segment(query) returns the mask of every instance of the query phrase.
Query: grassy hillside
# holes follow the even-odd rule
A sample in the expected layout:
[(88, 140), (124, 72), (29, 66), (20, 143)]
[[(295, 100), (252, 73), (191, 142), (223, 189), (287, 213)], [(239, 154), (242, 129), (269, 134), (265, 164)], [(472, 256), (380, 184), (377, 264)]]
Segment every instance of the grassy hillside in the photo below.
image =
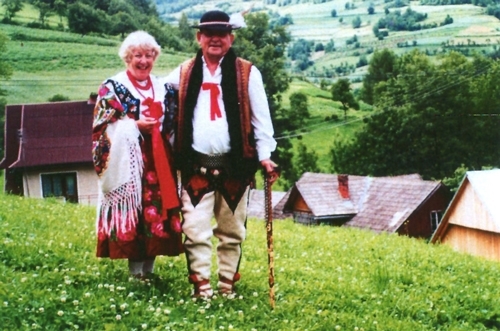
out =
[(437, 246), (405, 237), (337, 227), (305, 227), (288, 220), (275, 222), (276, 308), (271, 311), (268, 296), (268, 279), (265, 229), (263, 221), (252, 219), (248, 221), (249, 236), (243, 247), (244, 253), (241, 268), (242, 277), (236, 297), (215, 297), (211, 300), (190, 300), (191, 287), (186, 278), (185, 257), (159, 257), (156, 270), (157, 278), (150, 282), (143, 282), (128, 278), (125, 261), (95, 258), (94, 208), (48, 200), (36, 200), (1, 195), (0, 203), (0, 329), (5, 330), (183, 330), (270, 330), (292, 331), (315, 330), (379, 330), (390, 331), (413, 330), (491, 330), (500, 328), (500, 294), (498, 288), (499, 264), (456, 253), (444, 246)]

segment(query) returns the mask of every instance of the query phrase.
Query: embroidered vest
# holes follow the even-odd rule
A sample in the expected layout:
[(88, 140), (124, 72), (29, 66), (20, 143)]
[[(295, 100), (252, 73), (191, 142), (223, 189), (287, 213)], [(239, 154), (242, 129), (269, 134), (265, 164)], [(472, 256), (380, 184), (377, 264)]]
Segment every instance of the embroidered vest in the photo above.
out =
[[(248, 90), (250, 72), (252, 63), (248, 61), (238, 57), (235, 62), (240, 121), (241, 125), (242, 153), (241, 157), (245, 159), (255, 159), (257, 155), (255, 145), (253, 128), (251, 124), (251, 111)], [(184, 130), (186, 117), (185, 112), (186, 99), (189, 81), (192, 73), (196, 58), (192, 58), (181, 65), (181, 69), (179, 89), (178, 110), (178, 119), (175, 146), (176, 151), (179, 152), (182, 150), (184, 139), (186, 139)], [(191, 118), (187, 120), (193, 120)]]

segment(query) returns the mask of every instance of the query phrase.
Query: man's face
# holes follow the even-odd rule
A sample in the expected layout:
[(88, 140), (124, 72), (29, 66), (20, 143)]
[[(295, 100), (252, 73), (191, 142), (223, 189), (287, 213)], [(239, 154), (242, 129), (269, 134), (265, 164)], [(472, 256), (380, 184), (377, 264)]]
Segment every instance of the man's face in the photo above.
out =
[(234, 35), (230, 32), (226, 31), (212, 30), (201, 30), (197, 32), (197, 39), (200, 46), (205, 57), (215, 61), (219, 61), (228, 51), (232, 44), (234, 40)]

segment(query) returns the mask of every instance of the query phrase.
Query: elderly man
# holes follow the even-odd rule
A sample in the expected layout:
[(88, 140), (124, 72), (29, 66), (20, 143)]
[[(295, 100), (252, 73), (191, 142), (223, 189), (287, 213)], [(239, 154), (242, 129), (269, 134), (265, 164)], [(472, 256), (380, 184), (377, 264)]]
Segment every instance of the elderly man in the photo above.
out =
[[(249, 189), (254, 182), (254, 176), (260, 164), (266, 172), (272, 173), (277, 165), (269, 158), (276, 147), (270, 114), (261, 74), (258, 69), (249, 62), (236, 56), (231, 47), (234, 39), (233, 29), (239, 28), (226, 13), (218, 10), (206, 12), (201, 18), (199, 24), (192, 27), (198, 29), (196, 36), (200, 49), (195, 57), (182, 64), (167, 77), (166, 81), (179, 90), (178, 112), (173, 122), (175, 137), (174, 147), (176, 168), (181, 171), (182, 185), (182, 204), (184, 243), (188, 266), (189, 280), (194, 286), (194, 296), (209, 297), (213, 295), (210, 279), (211, 274), (212, 236), (218, 238), (217, 250), (218, 272), (218, 287), (220, 294), (234, 293), (234, 283), (240, 279), (239, 268), (242, 253), (241, 246), (246, 234), (246, 224)], [(216, 224), (212, 227), (211, 220), (215, 216)], [(244, 23), (240, 13), (240, 21)]]

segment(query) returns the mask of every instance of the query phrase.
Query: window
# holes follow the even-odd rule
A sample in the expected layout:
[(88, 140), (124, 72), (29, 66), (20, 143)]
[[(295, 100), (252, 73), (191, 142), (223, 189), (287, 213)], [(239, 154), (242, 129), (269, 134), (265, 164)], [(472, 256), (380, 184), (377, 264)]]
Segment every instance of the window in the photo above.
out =
[(431, 211), (430, 216), (431, 227), (431, 231), (434, 232), (437, 228), (441, 221), (442, 215), (442, 211), (440, 210), (434, 210), (436, 211)]
[(64, 197), (66, 201), (78, 203), (78, 195), (76, 181), (76, 173), (72, 172), (71, 173), (66, 173), (42, 174), (41, 176), (43, 197)]

